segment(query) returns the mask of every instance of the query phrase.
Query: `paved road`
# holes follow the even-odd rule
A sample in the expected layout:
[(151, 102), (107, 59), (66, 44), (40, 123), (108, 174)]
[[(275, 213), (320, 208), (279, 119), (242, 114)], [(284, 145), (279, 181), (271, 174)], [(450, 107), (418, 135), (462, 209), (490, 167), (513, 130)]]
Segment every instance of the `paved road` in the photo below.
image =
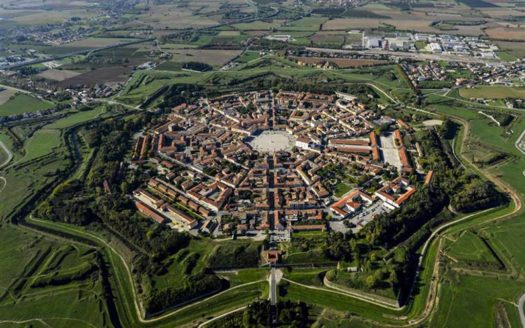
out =
[(272, 306), (277, 304), (277, 284), (275, 272), (275, 268), (272, 267), (271, 272), (269, 278), (269, 298)]
[(525, 315), (524, 311), (525, 301), (525, 294), (523, 294), (520, 298), (518, 304), (518, 308), (520, 316), (522, 327), (524, 327), (525, 328)]

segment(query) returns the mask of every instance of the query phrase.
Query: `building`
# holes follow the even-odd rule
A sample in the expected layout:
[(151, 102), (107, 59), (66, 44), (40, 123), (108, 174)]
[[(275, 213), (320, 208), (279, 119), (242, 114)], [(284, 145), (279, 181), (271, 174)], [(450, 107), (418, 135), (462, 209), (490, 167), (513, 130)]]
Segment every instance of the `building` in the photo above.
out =
[(385, 206), (390, 209), (397, 209), (414, 194), (416, 190), (415, 186), (411, 185), (409, 180), (402, 177), (398, 177), (375, 192), (375, 195), (383, 201)]
[(349, 217), (355, 213), (359, 211), (364, 207), (369, 206), (374, 202), (374, 199), (369, 195), (361, 190), (355, 189), (335, 203), (330, 206), (330, 212), (334, 218), (339, 219), (345, 219)]

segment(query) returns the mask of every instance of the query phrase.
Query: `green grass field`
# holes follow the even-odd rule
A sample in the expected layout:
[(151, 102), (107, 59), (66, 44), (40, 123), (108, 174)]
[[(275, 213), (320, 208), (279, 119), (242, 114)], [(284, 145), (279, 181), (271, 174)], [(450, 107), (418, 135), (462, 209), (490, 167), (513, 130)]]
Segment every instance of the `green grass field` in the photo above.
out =
[(463, 88), (459, 90), (461, 97), (468, 98), (482, 98), (493, 99), (516, 98), (525, 98), (525, 87), (515, 87), (493, 86), (482, 86), (484, 87), (467, 88)]
[(312, 16), (310, 17), (305, 17), (301, 19), (294, 21), (280, 27), (278, 31), (319, 31), (322, 24), (327, 21), (327, 17), (317, 16)]
[[(8, 152), (7, 154), (4, 148), (0, 147), (0, 166), (3, 166), (7, 161), (9, 157), (8, 156)], [(1, 142), (1, 138), (0, 140)]]
[[(495, 304), (502, 302), (515, 302), (525, 288), (525, 284), (520, 282), (483, 277), (479, 277), (467, 275), (456, 275), (452, 274), (448, 276), (449, 282), (442, 284), (441, 293), (441, 300), (436, 315), (433, 316), (430, 325), (433, 327), (493, 327), (495, 320)], [(510, 323), (512, 327), (518, 327), (520, 323), (515, 321)], [(465, 315), (469, 313), (472, 315)]]
[[(46, 276), (56, 276), (75, 272), (75, 268), (85, 263), (88, 249), (81, 246), (64, 246), (64, 242), (46, 238), (32, 232), (22, 229), (5, 225), (0, 228), (0, 264), (2, 271), (0, 278), (0, 316), (2, 320), (27, 321), (24, 325), (34, 324), (35, 328), (42, 324), (48, 327), (110, 327), (101, 288), (100, 281), (87, 278), (82, 280), (66, 282), (56, 285), (42, 285), (38, 287), (32, 285), (36, 280)], [(5, 322), (0, 324), (3, 327), (10, 324)]]
[(22, 158), (21, 162), (26, 162), (45, 155), (50, 154), (59, 147), (63, 145), (61, 132), (58, 130), (50, 129), (44, 128), (46, 129), (39, 130), (27, 141), (25, 146), (26, 156)]
[(6, 102), (0, 106), (0, 116), (7, 116), (26, 113), (36, 112), (40, 110), (48, 109), (53, 107), (52, 103), (38, 99), (34, 97), (24, 94), (18, 93), (11, 98)]
[(239, 30), (270, 30), (275, 28), (279, 28), (282, 24), (282, 21), (278, 21), (276, 20), (271, 22), (261, 21), (256, 21), (248, 23), (242, 23), (231, 25), (235, 28)]
[(288, 283), (288, 285), (285, 289), (284, 296), (280, 299), (287, 299), (295, 301), (301, 301), (321, 307), (326, 307), (349, 314), (361, 316), (374, 320), (379, 320), (380, 322), (391, 323), (396, 321), (388, 318), (390, 317), (399, 315), (399, 312), (393, 311), (361, 301), (351, 297), (331, 292), (330, 290), (320, 290), (312, 289), (293, 284), (294, 283)]
[(479, 236), (470, 231), (466, 231), (456, 238), (458, 239), (448, 247), (447, 254), (455, 259), (459, 261), (480, 262), (498, 264), (498, 262), (487, 246)]

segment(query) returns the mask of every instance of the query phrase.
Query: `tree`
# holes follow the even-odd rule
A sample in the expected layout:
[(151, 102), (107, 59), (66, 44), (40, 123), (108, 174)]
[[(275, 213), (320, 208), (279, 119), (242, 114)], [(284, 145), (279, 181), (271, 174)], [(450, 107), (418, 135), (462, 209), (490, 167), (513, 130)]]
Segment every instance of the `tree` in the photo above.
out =
[(376, 286), (377, 280), (374, 274), (369, 274), (371, 275), (368, 275), (365, 281), (366, 286), (368, 289), (372, 289)]

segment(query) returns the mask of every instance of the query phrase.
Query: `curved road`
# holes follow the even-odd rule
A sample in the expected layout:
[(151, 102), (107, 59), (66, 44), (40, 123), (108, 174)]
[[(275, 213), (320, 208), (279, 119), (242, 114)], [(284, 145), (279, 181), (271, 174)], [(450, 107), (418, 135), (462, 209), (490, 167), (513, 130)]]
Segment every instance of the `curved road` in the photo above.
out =
[(525, 301), (525, 294), (523, 294), (520, 298), (518, 304), (518, 308), (520, 316), (522, 327), (524, 327), (525, 328), (525, 315), (524, 311)]
[(13, 155), (7, 147), (0, 141), (0, 146), (7, 155), (7, 159), (2, 163), (0, 163), (0, 169), (2, 168), (10, 162), (13, 157)]
[[(7, 147), (0, 141), (0, 147), (7, 155), (7, 159), (2, 163), (0, 163), (0, 169), (7, 165), (12, 159), (13, 157), (13, 155)], [(5, 177), (1, 176), (0, 177), (0, 193), (6, 188), (7, 184), (7, 180)]]

